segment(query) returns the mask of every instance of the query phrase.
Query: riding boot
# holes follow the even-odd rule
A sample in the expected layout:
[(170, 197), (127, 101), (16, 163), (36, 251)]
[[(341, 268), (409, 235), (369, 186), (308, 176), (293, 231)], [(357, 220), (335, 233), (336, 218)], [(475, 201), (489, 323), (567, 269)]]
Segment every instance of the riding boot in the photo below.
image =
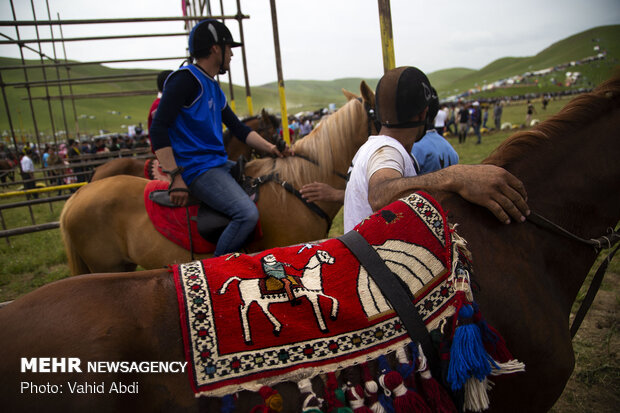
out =
[(291, 285), (291, 281), (285, 278), (281, 280), (284, 284), (285, 290), (290, 302), (291, 302), (291, 306), (293, 307), (300, 304), (301, 302), (297, 299), (295, 297), (292, 292)]

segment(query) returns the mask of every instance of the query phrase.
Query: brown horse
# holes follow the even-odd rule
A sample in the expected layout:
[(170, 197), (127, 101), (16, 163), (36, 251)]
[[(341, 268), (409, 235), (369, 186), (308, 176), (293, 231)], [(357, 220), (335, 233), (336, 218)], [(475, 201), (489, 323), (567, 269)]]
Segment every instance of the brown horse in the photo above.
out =
[(13, 183), (15, 179), (14, 174), (17, 167), (17, 163), (7, 159), (0, 159), (0, 181), (5, 184), (7, 176)]
[[(176, 293), (171, 275), (164, 269), (133, 273), (103, 274), (74, 277), (50, 284), (22, 297), (0, 310), (2, 357), (0, 361), (0, 398), (6, 411), (64, 411), (68, 408), (84, 410), (183, 411), (218, 411), (219, 401), (205, 398), (196, 400), (184, 374), (20, 373), (20, 357), (76, 357), (82, 360), (167, 361), (184, 361)], [(466, 237), (474, 259), (474, 279), (477, 286), (476, 299), (490, 323), (501, 331), (514, 355), (526, 363), (526, 372), (497, 378), (491, 394), (491, 410), (498, 412), (546, 412), (561, 393), (573, 368), (574, 359), (568, 325), (571, 306), (595, 258), (592, 248), (539, 228), (529, 223), (502, 225), (485, 209), (468, 203), (455, 195), (435, 194), (452, 216), (450, 220), (459, 224), (459, 234)], [(525, 182), (532, 209), (581, 237), (596, 237), (617, 224), (620, 218), (620, 152), (616, 132), (620, 126), (620, 78), (616, 78), (591, 93), (576, 98), (556, 116), (532, 129), (512, 136), (484, 162), (503, 166)], [(69, 382), (110, 383), (116, 381), (139, 382), (139, 394), (110, 393), (91, 395), (71, 394), (66, 387)], [(293, 383), (276, 386), (289, 404), (283, 411), (300, 412)], [(261, 402), (259, 395), (242, 392), (239, 396), (237, 412), (249, 411), (248, 406)], [(50, 394), (58, 384), (66, 384), (62, 394)], [(105, 242), (100, 241), (100, 255), (106, 257)], [(39, 394), (33, 394), (33, 384), (38, 386)]]
[[(190, 259), (190, 252), (168, 240), (158, 232), (151, 223), (145, 209), (143, 194), (147, 180), (131, 176), (119, 175), (90, 183), (82, 188), (66, 202), (60, 218), (62, 232), (70, 267), (73, 274), (81, 274), (89, 272), (110, 272), (134, 270), (138, 264), (146, 269), (159, 268), (168, 264), (184, 262)], [(309, 135), (294, 145), (295, 157), (257, 159), (248, 163), (245, 172), (249, 177), (261, 177), (277, 172), (281, 181), (285, 181), (297, 189), (312, 181), (325, 182), (338, 189), (344, 189), (346, 171), (356, 151), (366, 140), (370, 132), (367, 107), (362, 100), (352, 99)], [(272, 181), (261, 184), (258, 206), (263, 237), (247, 246), (248, 251), (258, 251), (276, 246), (281, 246), (325, 238), (329, 229), (327, 220), (308, 208), (301, 199), (286, 191), (280, 183)], [(321, 202), (319, 206), (331, 221), (340, 209), (340, 204)], [(364, 101), (374, 105), (374, 94), (363, 81), (361, 88)]]
[[(120, 175), (128, 175), (141, 177), (145, 178), (145, 159), (127, 158), (115, 158), (97, 167), (94, 172), (90, 180), (92, 182), (111, 176)], [(275, 116), (270, 114), (263, 109), (260, 115), (242, 119), (241, 121), (253, 130), (257, 131), (263, 138), (275, 144), (278, 138), (277, 132), (280, 122)], [(230, 160), (237, 161), (240, 156), (244, 156), (248, 160), (253, 158), (255, 153), (253, 149), (243, 142), (237, 139), (227, 130), (224, 134), (224, 143)], [(264, 154), (256, 154), (261, 156)]]

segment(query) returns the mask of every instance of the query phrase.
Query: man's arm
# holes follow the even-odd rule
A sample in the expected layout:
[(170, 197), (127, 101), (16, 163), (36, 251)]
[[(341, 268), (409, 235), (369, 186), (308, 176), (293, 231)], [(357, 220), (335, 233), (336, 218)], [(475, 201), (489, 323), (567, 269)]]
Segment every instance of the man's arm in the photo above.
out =
[(294, 154), (288, 146), (286, 146), (283, 152), (280, 152), (277, 147), (277, 146), (271, 143), (266, 140), (260, 135), (255, 131), (251, 131), (248, 135), (246, 139), (246, 143), (251, 147), (264, 153), (271, 154), (280, 157), (288, 156)]
[(457, 193), (465, 199), (473, 203), (487, 208), (502, 222), (508, 224), (512, 219), (523, 222), (530, 211), (527, 202), (527, 194), (523, 185), (517, 178), (502, 168), (492, 165), (465, 165), (459, 164), (428, 174), (413, 177), (403, 178), (398, 171), (390, 169), (380, 169), (372, 175), (369, 181), (369, 192), (368, 199), (373, 211), (380, 209), (404, 194), (420, 190), (425, 191), (439, 190)]
[[(168, 130), (173, 124), (180, 111), (182, 106), (193, 100), (198, 90), (199, 85), (194, 77), (187, 71), (180, 71), (171, 76), (165, 94), (163, 95), (155, 115), (150, 132), (151, 139), (155, 153), (163, 170), (170, 171), (174, 171), (178, 166), (176, 163), (168, 134)], [(170, 193), (171, 201), (176, 205), (181, 206), (185, 205), (189, 197), (188, 193), (182, 190), (187, 190), (187, 186), (180, 173), (175, 176), (170, 185), (169, 189), (180, 189), (180, 191), (174, 191)]]

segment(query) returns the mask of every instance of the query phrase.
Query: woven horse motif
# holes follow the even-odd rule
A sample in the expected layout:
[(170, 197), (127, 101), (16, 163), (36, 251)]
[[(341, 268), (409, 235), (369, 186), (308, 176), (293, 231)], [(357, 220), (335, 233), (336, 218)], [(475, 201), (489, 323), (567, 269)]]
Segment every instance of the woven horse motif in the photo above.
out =
[[(228, 286), (234, 281), (238, 281), (238, 288), (242, 303), (239, 309), (246, 344), (251, 345), (252, 341), (248, 313), (251, 305), (256, 302), (273, 325), (273, 335), (278, 336), (283, 326), (269, 310), (270, 304), (288, 302), (290, 301), (286, 294), (262, 294), (259, 283), (261, 279), (244, 279), (234, 276), (227, 280), (218, 292), (220, 294), (226, 293)], [(321, 332), (325, 333), (329, 331), (326, 325), (320, 308), (319, 297), (324, 297), (332, 301), (330, 318), (335, 321), (338, 311), (338, 300), (324, 293), (322, 285), (321, 266), (325, 264), (332, 264), (336, 261), (327, 251), (319, 250), (310, 259), (304, 268), (300, 280), (303, 286), (292, 290), (295, 298), (306, 297), (311, 303), (317, 323)]]

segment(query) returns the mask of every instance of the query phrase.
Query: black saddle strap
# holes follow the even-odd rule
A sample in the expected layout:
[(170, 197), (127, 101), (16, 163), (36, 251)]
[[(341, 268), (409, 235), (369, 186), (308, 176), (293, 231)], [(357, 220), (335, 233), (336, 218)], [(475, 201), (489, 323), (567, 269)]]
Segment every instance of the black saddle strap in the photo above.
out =
[(416, 343), (420, 343), (427, 358), (433, 375), (439, 377), (440, 366), (438, 357), (430, 335), (410, 296), (405, 290), (396, 276), (387, 266), (376, 251), (358, 231), (352, 230), (338, 238), (355, 256), (375, 282), (401, 320), (412, 340)]

